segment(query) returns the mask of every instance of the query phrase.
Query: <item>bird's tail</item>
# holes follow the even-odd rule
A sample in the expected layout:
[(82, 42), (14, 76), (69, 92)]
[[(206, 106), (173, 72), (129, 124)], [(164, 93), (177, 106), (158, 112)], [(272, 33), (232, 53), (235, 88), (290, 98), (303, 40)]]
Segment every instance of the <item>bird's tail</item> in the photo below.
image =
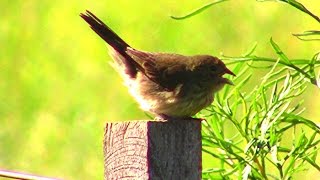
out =
[(135, 61), (126, 53), (127, 48), (130, 47), (126, 42), (122, 39), (104, 23), (92, 13), (91, 12), (87, 10), (85, 14), (81, 13), (80, 15), (90, 26), (93, 31), (94, 31), (105, 41), (120, 55), (124, 57), (120, 59), (124, 62), (122, 62), (126, 68), (126, 72), (129, 76), (133, 77), (135, 76), (137, 72), (136, 65)]

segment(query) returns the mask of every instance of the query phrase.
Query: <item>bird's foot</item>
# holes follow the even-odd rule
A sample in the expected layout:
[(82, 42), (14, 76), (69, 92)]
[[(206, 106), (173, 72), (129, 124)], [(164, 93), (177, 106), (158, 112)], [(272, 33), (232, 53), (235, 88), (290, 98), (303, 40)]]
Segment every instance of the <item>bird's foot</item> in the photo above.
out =
[(204, 119), (200, 118), (184, 117), (176, 117), (170, 116), (163, 114), (158, 114), (155, 118), (154, 120), (157, 121), (176, 121), (183, 120), (183, 121), (188, 120), (203, 121), (203, 120), (207, 121)]

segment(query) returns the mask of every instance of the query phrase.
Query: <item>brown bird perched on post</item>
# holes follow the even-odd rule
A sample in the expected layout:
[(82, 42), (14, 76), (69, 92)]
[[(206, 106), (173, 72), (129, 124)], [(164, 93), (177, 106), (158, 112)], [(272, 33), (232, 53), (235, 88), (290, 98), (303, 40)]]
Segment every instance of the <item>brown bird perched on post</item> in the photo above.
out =
[(221, 60), (216, 57), (208, 55), (204, 55), (186, 56), (177, 54), (165, 53), (153, 53), (137, 50), (131, 47), (97, 17), (89, 11), (88, 10), (85, 14), (79, 14), (101, 38), (111, 46), (110, 53), (114, 60), (114, 66), (124, 79), (125, 83), (128, 87), (131, 94), (137, 101), (143, 110), (148, 111), (157, 115), (164, 119), (175, 118), (179, 119), (189, 117), (194, 115), (204, 108), (211, 104), (213, 100), (213, 94), (221, 89), (226, 84), (233, 84), (228, 79), (221, 77), (225, 74), (230, 74), (234, 76), (236, 75), (229, 70)]

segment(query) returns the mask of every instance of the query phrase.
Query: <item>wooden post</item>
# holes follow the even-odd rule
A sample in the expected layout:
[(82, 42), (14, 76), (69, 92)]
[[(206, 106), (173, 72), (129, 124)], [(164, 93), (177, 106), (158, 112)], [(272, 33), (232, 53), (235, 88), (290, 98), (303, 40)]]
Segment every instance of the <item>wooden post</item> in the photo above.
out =
[(104, 172), (105, 180), (126, 179), (133, 179), (168, 180), (172, 179), (177, 180), (197, 180), (201, 179), (201, 120), (185, 119), (187, 120), (157, 121), (137, 121), (127, 122), (107, 123), (106, 126), (104, 141)]

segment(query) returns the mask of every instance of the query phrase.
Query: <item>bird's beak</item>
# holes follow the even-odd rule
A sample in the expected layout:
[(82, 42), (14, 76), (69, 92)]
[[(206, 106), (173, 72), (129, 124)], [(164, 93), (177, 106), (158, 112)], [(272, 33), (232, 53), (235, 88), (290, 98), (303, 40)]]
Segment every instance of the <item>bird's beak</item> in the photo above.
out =
[[(229, 74), (233, 76), (236, 76), (233, 72), (226, 67), (224, 71), (225, 74)], [(228, 79), (224, 78), (225, 83), (230, 85), (234, 85), (232, 81)]]
[(224, 72), (227, 74), (229, 74), (233, 76), (236, 76), (232, 71), (227, 68), (225, 68)]
[(225, 83), (230, 85), (234, 85), (234, 84), (231, 80), (224, 78)]

